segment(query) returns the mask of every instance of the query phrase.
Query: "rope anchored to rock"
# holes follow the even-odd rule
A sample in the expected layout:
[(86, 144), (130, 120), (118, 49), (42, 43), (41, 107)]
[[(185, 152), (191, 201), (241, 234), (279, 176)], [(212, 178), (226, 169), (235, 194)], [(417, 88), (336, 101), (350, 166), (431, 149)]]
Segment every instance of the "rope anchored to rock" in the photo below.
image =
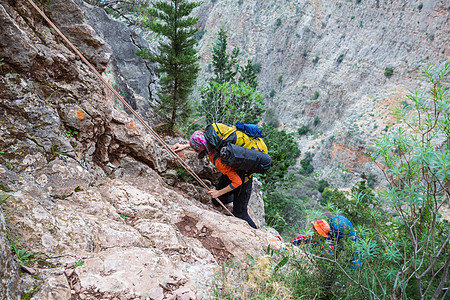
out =
[[(89, 62), (77, 49), (64, 35), (53, 23), (45, 14), (32, 0), (27, 0), (33, 7), (70, 47), (81, 59), (102, 82), (137, 119), (150, 133), (168, 152), (175, 160), (179, 162), (182, 167), (190, 174), (195, 178), (198, 183), (206, 189), (210, 190), (206, 183), (181, 159), (178, 155), (142, 118), (123, 98), (100, 74)], [(233, 215), (221, 201), (217, 198), (215, 198), (218, 202), (229, 214), (233, 216)]]

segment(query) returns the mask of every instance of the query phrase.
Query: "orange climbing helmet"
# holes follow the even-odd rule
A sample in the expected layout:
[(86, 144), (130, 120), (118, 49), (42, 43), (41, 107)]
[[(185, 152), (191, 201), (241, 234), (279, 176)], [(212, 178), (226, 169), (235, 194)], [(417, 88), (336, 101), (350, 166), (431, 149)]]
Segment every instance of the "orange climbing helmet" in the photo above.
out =
[(329, 224), (323, 219), (322, 219), (315, 221), (311, 222), (315, 230), (321, 235), (326, 238), (330, 235), (327, 234), (329, 233), (331, 229)]

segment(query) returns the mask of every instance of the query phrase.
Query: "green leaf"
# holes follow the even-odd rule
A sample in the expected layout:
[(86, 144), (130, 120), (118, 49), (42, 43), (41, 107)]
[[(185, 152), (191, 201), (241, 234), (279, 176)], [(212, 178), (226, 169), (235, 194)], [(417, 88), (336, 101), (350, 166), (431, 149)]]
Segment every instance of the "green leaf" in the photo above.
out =
[(247, 257), (249, 261), (253, 266), (254, 263), (254, 258), (249, 254), (247, 254)]
[(280, 268), (284, 266), (289, 261), (289, 257), (287, 256), (286, 256), (275, 266), (274, 271), (275, 275), (276, 274)]
[(75, 262), (73, 265), (73, 267), (79, 267), (84, 265), (84, 262)]

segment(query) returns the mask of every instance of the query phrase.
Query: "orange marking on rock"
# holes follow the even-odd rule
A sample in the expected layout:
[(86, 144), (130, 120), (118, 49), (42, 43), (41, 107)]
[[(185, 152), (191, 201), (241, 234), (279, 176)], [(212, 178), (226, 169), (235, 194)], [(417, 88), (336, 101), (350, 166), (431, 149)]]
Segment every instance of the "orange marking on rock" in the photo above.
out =
[(136, 128), (135, 124), (133, 120), (131, 120), (126, 126), (127, 128), (135, 130), (133, 129), (137, 129)]
[(77, 110), (76, 113), (78, 119), (80, 120), (84, 118), (84, 112), (80, 110)]

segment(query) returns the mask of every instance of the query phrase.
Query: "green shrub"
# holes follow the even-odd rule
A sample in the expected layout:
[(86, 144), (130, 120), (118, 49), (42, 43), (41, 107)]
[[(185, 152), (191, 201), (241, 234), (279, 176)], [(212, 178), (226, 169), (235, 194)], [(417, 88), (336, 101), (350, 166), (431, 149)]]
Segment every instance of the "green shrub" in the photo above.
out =
[(281, 75), (277, 78), (277, 82), (280, 84), (282, 84), (283, 80), (283, 76)]
[(261, 63), (255, 63), (253, 66), (254, 69), (256, 73), (260, 73), (261, 69)]
[(320, 119), (319, 116), (315, 116), (314, 120), (313, 125), (316, 126), (320, 123)]
[(250, 124), (257, 124), (264, 111), (264, 104), (262, 95), (256, 92), (254, 88), (242, 82), (226, 82), (221, 84), (212, 80), (201, 90), (201, 102), (197, 106), (197, 111), (200, 115), (205, 116), (205, 120), (207, 124), (218, 122), (234, 124), (238, 121)]
[(276, 29), (280, 27), (282, 23), (281, 18), (278, 18), (276, 21), (275, 27)]
[(320, 181), (319, 179), (318, 185), (319, 183), (318, 190), (321, 194), (322, 193), (324, 192), (325, 188), (329, 187), (329, 184), (327, 180), (321, 179)]
[(319, 57), (317, 54), (314, 59), (311, 61), (315, 64), (318, 63), (319, 59)]
[(269, 97), (272, 98), (275, 96), (275, 92), (276, 93), (274, 89), (272, 89), (269, 94)]
[(270, 227), (275, 228), (280, 234), (285, 235), (293, 234), (289, 230), (295, 227), (295, 226), (302, 218), (305, 214), (302, 204), (297, 198), (290, 195), (286, 192), (279, 189), (277, 189), (266, 195), (264, 204), (265, 216), (266, 225)]
[(387, 67), (386, 69), (385, 67), (384, 75), (389, 78), (393, 75), (394, 71), (395, 70), (391, 67)]
[(269, 154), (272, 159), (272, 165), (270, 170), (262, 176), (264, 179), (266, 184), (266, 188), (270, 187), (283, 180), (288, 170), (288, 168), (296, 162), (296, 158), (301, 154), (297, 144), (292, 135), (283, 130), (278, 130), (274, 127), (268, 124), (264, 123), (261, 129), (264, 133), (266, 135), (264, 139), (269, 151)]
[(319, 93), (317, 90), (311, 97), (312, 100), (315, 100), (319, 98)]
[(268, 109), (266, 112), (265, 117), (265, 121), (269, 126), (273, 128), (277, 128), (278, 127), (280, 123), (275, 113), (275, 110), (273, 109)]
[(202, 39), (206, 32), (206, 30), (197, 30), (199, 31), (195, 32), (194, 36), (197, 41), (200, 41)]
[(272, 165), (270, 170), (259, 178), (263, 183), (263, 194), (265, 206), (265, 213), (266, 223), (275, 228), (281, 233), (293, 223), (299, 216), (304, 214), (302, 210), (301, 204), (298, 199), (287, 194), (284, 190), (278, 188), (285, 184), (290, 186), (291, 179), (287, 176), (289, 167), (296, 163), (296, 158), (301, 154), (297, 144), (292, 135), (287, 133), (283, 130), (278, 130), (274, 127), (268, 124), (264, 123), (261, 129), (266, 135), (264, 139), (272, 159)]
[(344, 193), (338, 190), (337, 188), (333, 190), (328, 188), (329, 187), (325, 187), (323, 192), (321, 193), (322, 197), (321, 200), (321, 204), (325, 206), (328, 203), (334, 203), (334, 204), (338, 203), (342, 203), (346, 202), (347, 199)]
[(302, 165), (302, 171), (301, 169), (302, 174), (308, 175), (313, 173), (314, 171), (314, 169), (311, 163), (314, 155), (312, 153), (308, 152), (306, 153), (305, 154), (305, 158), (300, 161), (301, 167)]
[(342, 63), (343, 59), (345, 55), (343, 54), (341, 54), (337, 59), (337, 61), (339, 64)]
[(376, 188), (375, 187), (376, 179), (375, 180), (375, 175), (373, 174), (369, 174), (368, 178), (367, 179), (367, 186), (372, 189)]
[(308, 126), (304, 125), (301, 125), (303, 126), (298, 129), (298, 134), (301, 136), (305, 135), (311, 132), (310, 128)]

